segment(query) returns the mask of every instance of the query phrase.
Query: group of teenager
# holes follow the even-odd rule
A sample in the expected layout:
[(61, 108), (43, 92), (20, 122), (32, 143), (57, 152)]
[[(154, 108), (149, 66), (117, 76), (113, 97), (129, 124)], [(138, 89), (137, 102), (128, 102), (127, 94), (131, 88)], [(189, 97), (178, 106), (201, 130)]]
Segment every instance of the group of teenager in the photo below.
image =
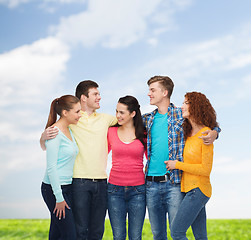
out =
[[(210, 102), (203, 93), (195, 92), (186, 93), (182, 107), (175, 107), (170, 101), (174, 85), (172, 80), (166, 76), (155, 76), (148, 80), (150, 104), (157, 107), (153, 112), (141, 115), (140, 106), (136, 98), (132, 96), (121, 97), (118, 101), (116, 109), (116, 117), (95, 111), (100, 108), (99, 103), (101, 99), (97, 83), (90, 80), (81, 81), (77, 86), (75, 96), (65, 95), (54, 100), (51, 104), (50, 112), (45, 131), (41, 135), (40, 142), (42, 149), (46, 151), (47, 166), (41, 189), (43, 198), (50, 212), (51, 218), (49, 234), (49, 239), (90, 240), (101, 240), (103, 236), (107, 209), (112, 229), (114, 240), (126, 240), (128, 219), (128, 239), (133, 240), (142, 240), (142, 231), (147, 207), (152, 234), (154, 240), (167, 240), (167, 215), (172, 239), (186, 239), (186, 231), (191, 225), (195, 239), (207, 240), (206, 217), (205, 206), (211, 196), (210, 174), (213, 161), (213, 143), (220, 131), (216, 118), (216, 113)], [(107, 155), (112, 151), (112, 166), (107, 182)], [(145, 154), (147, 160), (145, 168), (143, 162)]]

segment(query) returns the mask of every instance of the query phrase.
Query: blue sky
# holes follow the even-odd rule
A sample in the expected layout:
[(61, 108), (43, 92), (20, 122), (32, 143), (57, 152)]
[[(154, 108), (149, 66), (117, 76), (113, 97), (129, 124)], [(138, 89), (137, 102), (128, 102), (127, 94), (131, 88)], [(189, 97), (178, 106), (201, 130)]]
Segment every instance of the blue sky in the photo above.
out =
[(0, 125), (0, 218), (47, 218), (49, 214), (40, 194), (40, 186), (45, 170), (45, 153), (40, 149), (38, 140), (46, 122), (50, 103), (53, 99), (64, 94), (74, 94), (76, 85), (83, 79), (91, 79), (99, 83), (102, 98), (100, 111), (115, 115), (115, 108), (118, 98), (127, 94), (135, 95), (140, 102), (143, 114), (154, 109), (149, 105), (147, 80), (154, 75), (167, 75), (172, 78), (175, 84), (172, 100), (177, 106), (181, 106), (184, 94), (189, 91), (200, 91), (206, 94), (217, 112), (218, 120), (222, 129), (220, 137), (215, 143), (214, 165), (211, 177), (214, 192), (207, 206), (208, 218), (250, 218), (251, 214), (250, 170), (251, 166), (251, 159), (248, 151), (250, 132), (248, 125), (251, 115), (250, 109), (251, 97), (251, 1), (237, 1), (163, 0), (39, 0), (0, 0), (0, 112), (1, 116)]

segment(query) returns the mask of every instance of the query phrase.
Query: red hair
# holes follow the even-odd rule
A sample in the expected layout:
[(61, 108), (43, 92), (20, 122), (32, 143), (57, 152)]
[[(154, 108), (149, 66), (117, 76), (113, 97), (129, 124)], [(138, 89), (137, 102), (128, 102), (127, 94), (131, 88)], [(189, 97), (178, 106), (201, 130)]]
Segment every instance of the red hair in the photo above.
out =
[[(189, 116), (195, 123), (199, 125), (203, 125), (208, 127), (212, 129), (219, 126), (216, 120), (216, 113), (210, 102), (206, 97), (205, 95), (199, 92), (189, 92), (185, 94), (185, 97), (188, 103), (189, 109)], [(183, 123), (183, 127), (185, 139), (191, 134), (192, 127), (188, 119), (185, 119)]]

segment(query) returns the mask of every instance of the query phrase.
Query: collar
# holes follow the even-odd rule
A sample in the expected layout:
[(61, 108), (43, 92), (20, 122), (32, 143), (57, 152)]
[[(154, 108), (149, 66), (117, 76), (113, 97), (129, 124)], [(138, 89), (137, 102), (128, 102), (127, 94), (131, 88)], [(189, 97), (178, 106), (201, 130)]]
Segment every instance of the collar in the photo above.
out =
[(93, 117), (97, 116), (97, 112), (95, 110), (91, 115), (87, 115), (89, 114), (85, 111), (80, 110), (80, 112), (83, 118), (84, 117), (88, 117), (95, 116)]
[[(175, 108), (175, 105), (172, 103), (170, 103), (168, 107), (168, 112), (173, 108)], [(155, 109), (155, 110), (151, 112), (152, 117), (153, 116), (158, 112), (158, 108)]]

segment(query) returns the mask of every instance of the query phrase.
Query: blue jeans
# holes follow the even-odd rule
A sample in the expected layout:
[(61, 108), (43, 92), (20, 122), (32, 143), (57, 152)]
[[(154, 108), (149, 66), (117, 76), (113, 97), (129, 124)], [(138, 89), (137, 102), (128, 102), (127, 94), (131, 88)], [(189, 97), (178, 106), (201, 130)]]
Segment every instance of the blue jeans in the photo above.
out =
[(107, 180), (92, 181), (91, 179), (73, 178), (73, 211), (75, 220), (77, 235), (77, 240), (101, 240), (103, 236), (104, 230), (105, 219), (107, 207)]
[(142, 240), (142, 230), (145, 216), (146, 208), (145, 185), (133, 186), (119, 186), (108, 183), (108, 211), (111, 224), (113, 232), (113, 240), (126, 240), (126, 218), (128, 212), (128, 234), (129, 240)]
[(208, 202), (209, 198), (203, 194), (199, 188), (195, 188), (185, 194), (185, 196), (175, 217), (172, 224), (172, 228), (171, 235), (174, 240), (187, 240), (186, 233), (187, 230), (191, 225), (194, 236), (196, 240), (207, 240), (206, 216), (205, 205)]
[[(65, 208), (65, 218), (60, 219), (53, 213), (56, 203), (55, 195), (53, 193), (51, 185), (49, 184), (42, 183), (41, 188), (41, 192), (44, 200), (50, 212), (51, 218), (49, 234), (49, 239), (52, 240), (60, 240), (58, 239), (67, 240), (75, 240), (76, 238), (76, 233), (72, 209)], [(71, 202), (72, 200), (72, 186), (70, 185), (62, 185), (61, 187), (64, 199), (70, 208), (72, 208)]]
[(170, 179), (165, 182), (161, 182), (147, 181), (146, 179), (146, 199), (147, 207), (149, 215), (149, 219), (154, 240), (167, 240), (167, 218), (166, 216), (168, 212), (169, 228), (171, 229), (172, 222), (181, 203), (184, 195), (181, 191), (180, 184), (171, 183)]

